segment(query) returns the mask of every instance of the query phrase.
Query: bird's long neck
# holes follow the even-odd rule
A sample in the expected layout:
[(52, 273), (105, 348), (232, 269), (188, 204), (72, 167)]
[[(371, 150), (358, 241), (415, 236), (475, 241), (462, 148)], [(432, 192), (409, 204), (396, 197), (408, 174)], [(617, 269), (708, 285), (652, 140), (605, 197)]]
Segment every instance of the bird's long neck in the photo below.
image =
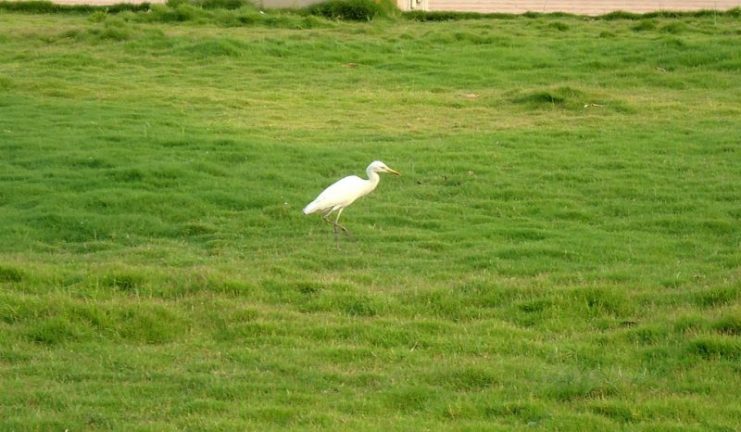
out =
[(377, 186), (380, 180), (380, 175), (376, 172), (371, 170), (367, 170), (368, 179), (369, 185), (369, 190), (374, 190)]

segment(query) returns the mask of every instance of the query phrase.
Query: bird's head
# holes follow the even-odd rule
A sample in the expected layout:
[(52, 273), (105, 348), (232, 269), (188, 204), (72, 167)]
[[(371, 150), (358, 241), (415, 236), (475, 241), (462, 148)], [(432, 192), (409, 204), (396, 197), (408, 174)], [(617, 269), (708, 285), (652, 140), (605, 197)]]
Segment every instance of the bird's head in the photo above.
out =
[(388, 173), (399, 176), (401, 174), (386, 165), (386, 164), (380, 161), (373, 161), (369, 166), (367, 170), (369, 172), (375, 172), (379, 173), (383, 172)]

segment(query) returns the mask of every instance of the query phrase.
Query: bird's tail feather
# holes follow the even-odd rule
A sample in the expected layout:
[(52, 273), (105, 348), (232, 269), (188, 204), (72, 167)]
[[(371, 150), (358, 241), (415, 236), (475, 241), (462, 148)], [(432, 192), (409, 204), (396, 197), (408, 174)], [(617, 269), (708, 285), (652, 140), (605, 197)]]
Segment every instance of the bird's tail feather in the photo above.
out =
[(317, 210), (316, 201), (310, 203), (303, 209), (303, 213), (306, 215), (314, 213)]

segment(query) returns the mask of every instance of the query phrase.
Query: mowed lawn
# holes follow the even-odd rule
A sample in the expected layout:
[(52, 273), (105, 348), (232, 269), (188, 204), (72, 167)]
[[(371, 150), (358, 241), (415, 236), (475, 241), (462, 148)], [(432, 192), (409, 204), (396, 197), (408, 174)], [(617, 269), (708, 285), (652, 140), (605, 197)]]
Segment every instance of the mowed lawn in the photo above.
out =
[[(400, 17), (356, 24), (274, 12), (200, 10), (180, 5), (148, 12), (31, 14), (0, 10), (0, 431), (167, 430), (735, 431), (741, 428), (741, 294), (741, 23), (737, 13), (677, 17), (592, 19), (564, 16), (524, 16), (421, 23)], [(330, 225), (300, 212), (323, 188), (344, 175), (359, 174), (377, 158), (403, 174), (383, 177), (377, 190), (342, 213), (352, 235), (335, 242)]]

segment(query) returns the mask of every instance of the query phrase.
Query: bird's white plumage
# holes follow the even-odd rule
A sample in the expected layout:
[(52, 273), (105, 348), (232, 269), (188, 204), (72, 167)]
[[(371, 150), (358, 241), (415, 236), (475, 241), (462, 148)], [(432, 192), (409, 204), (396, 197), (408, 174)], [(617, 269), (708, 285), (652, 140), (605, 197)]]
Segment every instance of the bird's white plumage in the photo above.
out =
[(348, 231), (338, 223), (339, 217), (344, 209), (359, 198), (366, 195), (374, 190), (380, 181), (379, 172), (387, 172), (392, 174), (399, 175), (399, 173), (390, 168), (380, 161), (374, 161), (366, 169), (369, 178), (366, 180), (354, 175), (345, 177), (332, 184), (319, 194), (316, 199), (307, 205), (303, 210), (303, 214), (321, 213), (325, 219), (330, 214), (336, 211), (338, 216), (334, 222), (335, 230), (339, 227), (344, 231)]
[(308, 214), (335, 210), (335, 207), (345, 208), (361, 197), (372, 191), (376, 185), (355, 175), (342, 178), (328, 187), (313, 201), (304, 208), (304, 213)]

